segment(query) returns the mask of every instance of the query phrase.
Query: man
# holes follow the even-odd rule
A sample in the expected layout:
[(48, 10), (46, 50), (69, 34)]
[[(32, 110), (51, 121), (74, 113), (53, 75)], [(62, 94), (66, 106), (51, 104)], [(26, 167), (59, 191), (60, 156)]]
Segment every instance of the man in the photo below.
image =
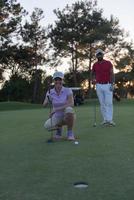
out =
[(92, 74), (91, 72), (92, 82), (94, 84), (96, 84), (96, 88), (97, 94), (100, 104), (100, 108), (103, 119), (102, 125), (106, 125), (115, 126), (115, 124), (113, 121), (113, 91), (114, 79), (113, 66), (111, 62), (107, 60), (103, 59), (104, 53), (101, 49), (98, 49), (96, 52), (96, 57), (98, 61), (95, 63), (94, 64), (92, 68)]
[(70, 140), (75, 140), (73, 129), (75, 116), (73, 108), (74, 104), (73, 94), (71, 89), (69, 88), (63, 87), (63, 80), (64, 76), (62, 72), (57, 71), (57, 72), (54, 73), (53, 78), (54, 84), (54, 88), (47, 92), (43, 105), (46, 106), (49, 101), (51, 101), (52, 107), (52, 111), (50, 114), (49, 118), (45, 123), (44, 125), (47, 130), (57, 129), (55, 134), (54, 137), (56, 139), (61, 139), (62, 137), (62, 126), (65, 125), (67, 126), (67, 139)]

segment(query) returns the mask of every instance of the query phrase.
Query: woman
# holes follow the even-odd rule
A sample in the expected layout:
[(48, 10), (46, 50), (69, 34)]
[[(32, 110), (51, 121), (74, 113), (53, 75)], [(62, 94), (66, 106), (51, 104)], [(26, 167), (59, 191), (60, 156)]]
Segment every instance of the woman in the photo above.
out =
[(74, 111), (72, 107), (74, 106), (74, 102), (72, 90), (69, 88), (63, 87), (63, 80), (64, 76), (62, 72), (57, 71), (57, 72), (54, 73), (53, 78), (54, 84), (54, 88), (47, 92), (43, 105), (46, 106), (48, 102), (51, 102), (52, 106), (52, 110), (50, 114), (49, 118), (45, 123), (44, 125), (46, 129), (50, 131), (51, 130), (56, 129), (56, 132), (54, 136), (55, 139), (61, 139), (62, 137), (62, 126), (65, 125), (67, 126), (67, 139), (70, 140), (75, 140), (74, 134), (73, 132), (74, 120), (75, 116)]

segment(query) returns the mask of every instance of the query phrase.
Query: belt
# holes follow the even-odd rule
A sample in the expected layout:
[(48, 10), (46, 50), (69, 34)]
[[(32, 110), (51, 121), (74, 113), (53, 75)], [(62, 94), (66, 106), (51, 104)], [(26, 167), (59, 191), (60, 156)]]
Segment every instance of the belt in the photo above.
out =
[(99, 84), (110, 84), (110, 82), (96, 82)]

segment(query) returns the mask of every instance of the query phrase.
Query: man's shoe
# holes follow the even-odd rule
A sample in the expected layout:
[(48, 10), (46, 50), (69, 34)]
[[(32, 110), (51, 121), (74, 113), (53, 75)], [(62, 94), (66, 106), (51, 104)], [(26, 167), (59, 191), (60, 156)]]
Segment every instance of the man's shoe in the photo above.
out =
[(107, 123), (110, 125), (108, 126), (115, 126), (116, 125), (115, 122), (111, 121)]
[(103, 126), (107, 124), (107, 121), (102, 121), (104, 122), (101, 122), (102, 127)]

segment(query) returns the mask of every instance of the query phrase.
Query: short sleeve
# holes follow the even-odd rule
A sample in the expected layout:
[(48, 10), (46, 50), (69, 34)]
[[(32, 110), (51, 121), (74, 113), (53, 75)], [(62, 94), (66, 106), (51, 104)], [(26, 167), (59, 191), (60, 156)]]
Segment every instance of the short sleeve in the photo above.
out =
[(73, 93), (71, 88), (67, 88), (67, 94), (68, 96), (73, 95)]
[(48, 90), (46, 93), (46, 97), (47, 97), (51, 94), (50, 93)]

